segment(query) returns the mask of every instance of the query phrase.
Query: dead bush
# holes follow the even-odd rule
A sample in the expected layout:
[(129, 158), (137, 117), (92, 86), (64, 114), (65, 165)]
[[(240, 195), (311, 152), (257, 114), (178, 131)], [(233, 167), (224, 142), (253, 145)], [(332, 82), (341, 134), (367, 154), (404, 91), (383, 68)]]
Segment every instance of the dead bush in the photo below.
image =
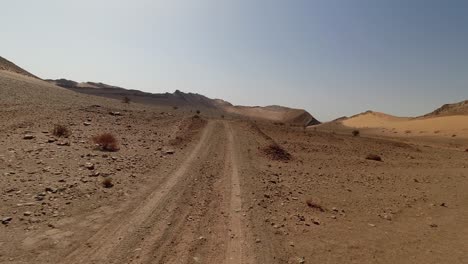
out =
[(196, 110), (196, 114), (200, 115), (199, 114), (202, 112), (200, 110)]
[(370, 154), (369, 155), (368, 154), (366, 158), (367, 160), (382, 161), (382, 158), (378, 155), (374, 154)]
[(353, 130), (352, 133), (353, 137), (354, 135), (355, 137), (360, 135), (360, 131), (358, 130)]
[(291, 159), (291, 154), (289, 153), (279, 145), (277, 144), (271, 144), (265, 148), (264, 149), (264, 153), (272, 159), (275, 160), (287, 161)]
[(132, 101), (131, 100), (129, 97), (125, 96), (122, 98), (122, 102), (128, 104)]
[(112, 178), (106, 177), (108, 178), (104, 178), (102, 182), (103, 187), (106, 188), (110, 188), (114, 186), (113, 181), (112, 183)]
[(104, 133), (93, 137), (92, 139), (94, 143), (98, 145), (101, 150), (106, 151), (116, 151), (119, 149), (117, 140), (114, 135), (113, 135), (110, 133)]
[(53, 135), (57, 137), (69, 137), (71, 135), (71, 131), (65, 126), (60, 124), (56, 124), (54, 127), (53, 131)]
[(308, 199), (307, 201), (306, 199), (306, 204), (311, 208), (320, 210), (322, 212), (326, 211), (325, 210), (321, 205), (316, 202), (315, 203), (312, 199)]

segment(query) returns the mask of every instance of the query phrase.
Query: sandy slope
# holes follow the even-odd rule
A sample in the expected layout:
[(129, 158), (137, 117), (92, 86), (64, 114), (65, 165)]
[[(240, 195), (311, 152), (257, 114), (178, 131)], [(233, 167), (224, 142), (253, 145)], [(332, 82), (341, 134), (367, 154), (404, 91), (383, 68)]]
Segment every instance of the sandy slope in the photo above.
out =
[(362, 114), (340, 121), (344, 125), (353, 128), (369, 128), (380, 129), (375, 131), (379, 131), (384, 134), (417, 135), (425, 136), (429, 135), (438, 136), (446, 136), (451, 137), (454, 135), (458, 137), (468, 137), (468, 115), (456, 115), (419, 118), (404, 118), (396, 117), (380, 113), (370, 112)]

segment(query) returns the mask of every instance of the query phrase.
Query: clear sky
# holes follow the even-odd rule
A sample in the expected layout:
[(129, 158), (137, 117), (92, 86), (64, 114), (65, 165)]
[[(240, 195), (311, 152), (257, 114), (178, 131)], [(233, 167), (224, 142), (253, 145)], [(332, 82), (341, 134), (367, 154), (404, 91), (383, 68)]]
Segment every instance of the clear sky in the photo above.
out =
[(325, 121), (371, 109), (401, 116), (411, 116), (424, 114), (443, 104), (468, 99), (468, 1), (395, 0), (150, 0), (0, 0), (1, 11), (0, 54), (42, 78), (66, 78), (78, 81), (99, 81), (128, 88), (152, 92), (172, 92), (177, 89), (188, 92), (197, 92), (213, 98), (222, 98), (235, 104), (250, 105), (264, 105), (277, 104), (306, 109), (320, 120)]

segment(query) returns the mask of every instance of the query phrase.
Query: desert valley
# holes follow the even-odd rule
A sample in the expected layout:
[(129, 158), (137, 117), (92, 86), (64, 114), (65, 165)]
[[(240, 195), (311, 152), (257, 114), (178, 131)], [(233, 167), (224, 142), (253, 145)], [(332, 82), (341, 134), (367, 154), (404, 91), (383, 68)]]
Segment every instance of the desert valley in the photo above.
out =
[(428, 114), (416, 117), (398, 117), (372, 111), (321, 123), (308, 111), (280, 106), (237, 106), (220, 99), (212, 99), (198, 94), (181, 92), (153, 94), (100, 83), (42, 79), (0, 56), (0, 263), (84, 263), (214, 263), (468, 263), (468, 101), (445, 105)]

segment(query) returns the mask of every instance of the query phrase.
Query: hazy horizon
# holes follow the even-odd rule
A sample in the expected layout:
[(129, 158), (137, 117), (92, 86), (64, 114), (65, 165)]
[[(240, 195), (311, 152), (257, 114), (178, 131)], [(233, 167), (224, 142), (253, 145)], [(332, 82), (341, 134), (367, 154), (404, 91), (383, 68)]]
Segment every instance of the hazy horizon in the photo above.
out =
[(170, 92), (177, 90), (202, 94), (211, 98), (219, 98), (237, 105), (279, 105), (305, 109), (321, 121), (327, 121), (343, 116), (350, 116), (369, 109), (399, 116), (418, 116), (430, 112), (443, 104), (468, 100), (468, 1), (373, 1), (369, 0), (349, 1), (299, 1), (260, 0), (219, 1), (211, 0), (191, 1), (110, 0), (69, 2), (54, 0), (39, 1), (4, 1), (1, 22), (6, 26), (2, 33), (1, 56), (42, 78), (101, 82), (126, 88), (155, 93)]

